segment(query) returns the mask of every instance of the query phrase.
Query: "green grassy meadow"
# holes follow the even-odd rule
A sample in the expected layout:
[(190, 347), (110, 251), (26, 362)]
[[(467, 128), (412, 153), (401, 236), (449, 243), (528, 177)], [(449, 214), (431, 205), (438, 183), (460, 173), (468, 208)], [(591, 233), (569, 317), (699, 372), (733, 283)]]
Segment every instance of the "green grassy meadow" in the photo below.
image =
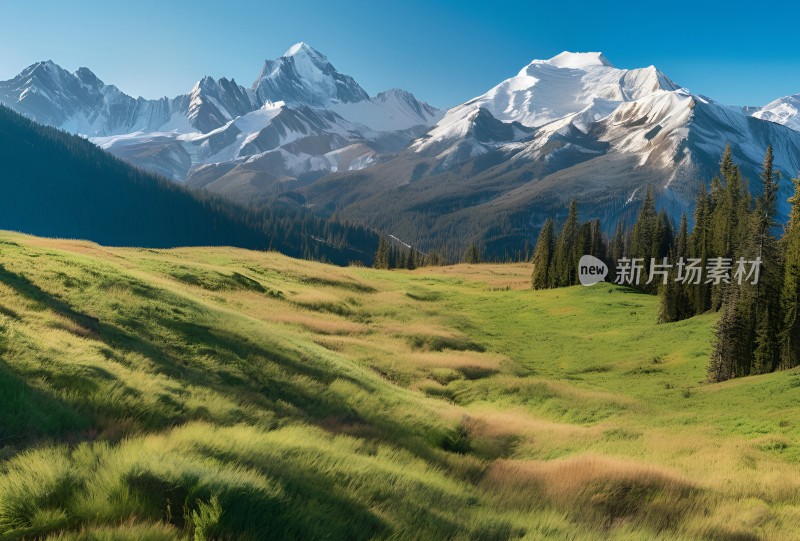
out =
[(705, 383), (715, 314), (666, 325), (656, 325), (657, 299), (608, 284), (542, 291), (529, 290), (530, 266), (482, 264), (395, 271), (335, 267), (268, 253), (222, 248), (159, 250), (106, 248), (94, 244), (0, 233), (0, 539), (160, 540), (175, 539), (465, 539), (783, 540), (800, 538), (800, 371), (795, 370), (713, 384)]

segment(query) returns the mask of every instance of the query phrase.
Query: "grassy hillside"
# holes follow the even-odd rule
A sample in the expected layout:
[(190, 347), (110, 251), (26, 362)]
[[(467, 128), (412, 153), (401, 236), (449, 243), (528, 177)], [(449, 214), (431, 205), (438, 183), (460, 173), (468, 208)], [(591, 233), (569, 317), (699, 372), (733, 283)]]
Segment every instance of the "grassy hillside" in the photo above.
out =
[(527, 265), (478, 265), (391, 272), (326, 266), (267, 253), (221, 248), (155, 250), (103, 248), (93, 244), (0, 233), (0, 539), (282, 539), (790, 539), (800, 536), (800, 371), (790, 371), (711, 385), (704, 383), (714, 315), (666, 325), (654, 325), (657, 299), (608, 285), (530, 292)]

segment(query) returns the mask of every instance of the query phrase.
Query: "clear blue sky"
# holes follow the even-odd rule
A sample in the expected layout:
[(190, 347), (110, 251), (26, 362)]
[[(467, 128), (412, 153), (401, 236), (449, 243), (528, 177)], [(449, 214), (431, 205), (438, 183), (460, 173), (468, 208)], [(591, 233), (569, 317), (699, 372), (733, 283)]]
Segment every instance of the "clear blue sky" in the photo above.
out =
[(796, 2), (724, 3), (677, 0), (657, 3), (633, 2), (500, 1), (492, 2), (409, 0), (403, 2), (355, 1), (266, 1), (140, 0), (133, 2), (82, 0), (78, 2), (27, 0), (0, 4), (0, 80), (8, 79), (36, 60), (51, 59), (71, 71), (85, 65), (102, 79), (135, 96), (155, 97), (185, 93), (203, 75), (232, 77), (247, 87), (255, 80), (264, 59), (277, 57), (296, 41), (305, 41), (326, 55), (339, 70), (354, 77), (370, 94), (392, 87), (402, 87), (437, 106), (450, 106), (479, 94), (513, 74), (534, 58), (548, 58), (562, 51), (602, 51), (617, 67), (632, 68), (654, 64), (679, 84), (726, 103), (757, 105), (787, 94), (800, 93), (800, 36), (796, 30), (800, 9)]

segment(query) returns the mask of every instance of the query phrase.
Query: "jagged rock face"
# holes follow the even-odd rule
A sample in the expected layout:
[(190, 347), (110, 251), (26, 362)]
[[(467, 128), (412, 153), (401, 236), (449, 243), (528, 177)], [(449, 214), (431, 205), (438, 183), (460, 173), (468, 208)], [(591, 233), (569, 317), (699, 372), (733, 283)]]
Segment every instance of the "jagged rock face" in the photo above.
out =
[(210, 77), (205, 77), (198, 82), (189, 94), (189, 104), (187, 112), (187, 118), (190, 124), (203, 133), (207, 133), (224, 125), (236, 118), (252, 111), (257, 108), (246, 89), (225, 78), (215, 80)]
[(104, 85), (87, 69), (79, 70), (87, 83), (80, 78), (64, 70), (51, 61), (45, 61), (31, 65), (14, 78), (8, 81), (0, 82), (0, 100), (22, 113), (44, 124), (60, 126), (72, 117), (90, 108), (97, 108), (103, 98), (100, 88)]
[(0, 102), (38, 122), (88, 136), (100, 136), (154, 130), (168, 123), (171, 117), (181, 109), (181, 99), (169, 100), (165, 98), (156, 100), (135, 99), (123, 93), (113, 85), (107, 85), (87, 68), (81, 68), (73, 74), (48, 61), (34, 64), (10, 81), (0, 82)]
[(258, 100), (262, 103), (269, 101), (283, 101), (290, 105), (300, 104), (318, 107), (328, 106), (334, 103), (351, 103), (369, 100), (369, 96), (355, 81), (352, 77), (339, 73), (325, 56), (302, 42), (292, 46), (281, 58), (266, 61), (258, 78), (252, 86)]

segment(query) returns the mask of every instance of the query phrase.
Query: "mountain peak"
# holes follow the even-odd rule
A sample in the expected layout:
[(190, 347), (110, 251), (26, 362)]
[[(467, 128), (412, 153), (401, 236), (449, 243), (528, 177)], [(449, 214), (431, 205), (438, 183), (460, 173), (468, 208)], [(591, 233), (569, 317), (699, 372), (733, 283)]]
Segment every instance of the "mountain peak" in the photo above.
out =
[(562, 68), (581, 69), (598, 66), (614, 67), (612, 63), (600, 52), (588, 52), (578, 53), (565, 51), (546, 61), (554, 66)]
[(45, 60), (36, 62), (30, 66), (23, 70), (22, 74), (29, 74), (34, 73), (41, 70), (51, 73), (59, 73), (65, 70), (60, 66), (51, 60)]
[(335, 102), (346, 103), (368, 100), (370, 96), (350, 77), (339, 73), (326, 57), (304, 42), (299, 42), (288, 49), (284, 55), (274, 60), (267, 60), (253, 86), (258, 101), (263, 103), (267, 101), (275, 102), (282, 101), (293, 104), (301, 104), (315, 106), (325, 106)]
[(327, 58), (322, 54), (306, 43), (301, 41), (291, 46), (282, 56), (284, 57), (307, 56), (319, 59), (323, 61), (327, 61)]

